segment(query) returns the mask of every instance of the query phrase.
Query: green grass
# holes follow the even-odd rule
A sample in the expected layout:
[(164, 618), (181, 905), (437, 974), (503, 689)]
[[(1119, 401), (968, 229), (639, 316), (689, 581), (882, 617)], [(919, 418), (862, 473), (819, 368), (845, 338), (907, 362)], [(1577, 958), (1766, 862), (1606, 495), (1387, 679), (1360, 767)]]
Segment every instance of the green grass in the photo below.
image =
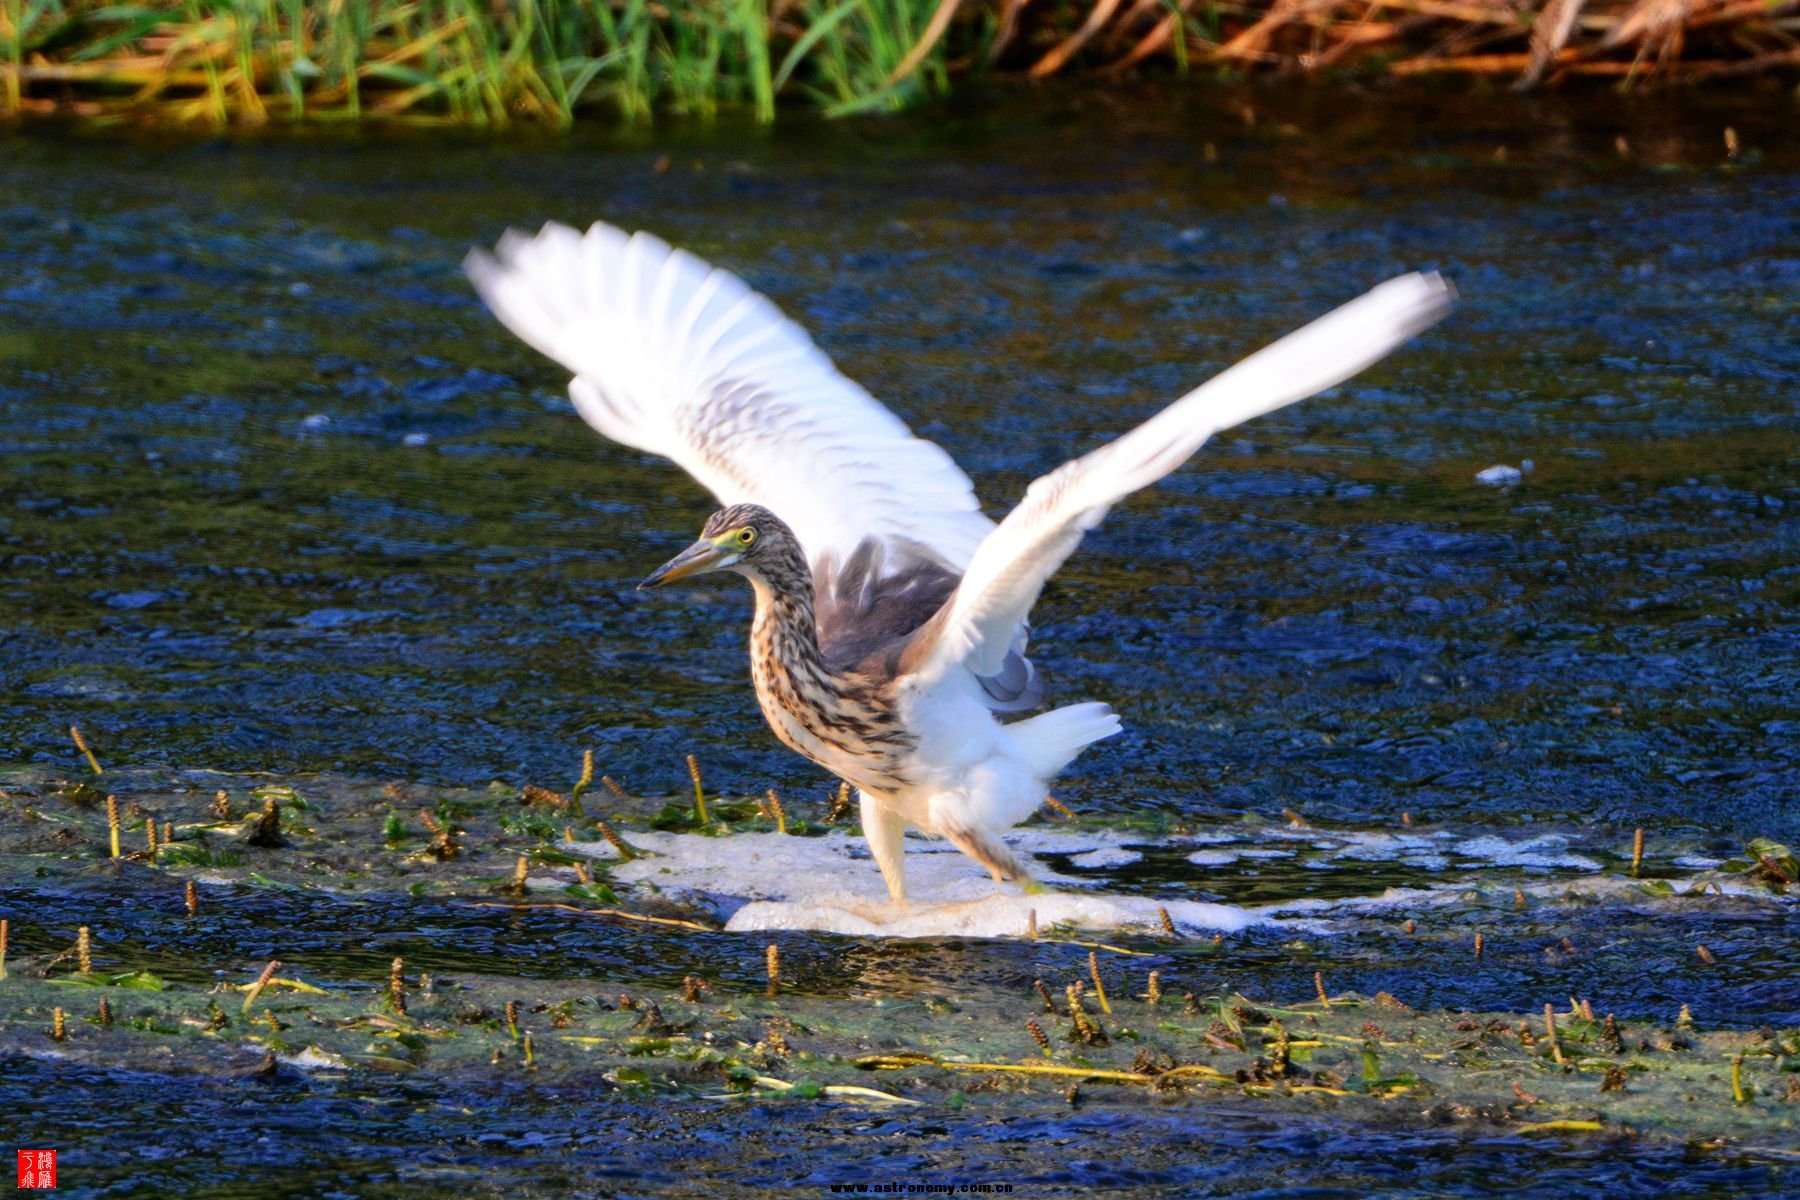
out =
[(586, 110), (640, 122), (659, 112), (708, 117), (723, 107), (749, 107), (761, 121), (773, 121), (781, 92), (829, 106), (899, 107), (946, 87), (949, 49), (984, 37), (986, 7), (927, 50), (917, 68), (896, 80), (893, 69), (915, 48), (936, 6), (925, 0), (850, 0), (844, 3), (701, 0), (697, 3), (452, 0), (222, 0), (116, 4), (79, 0), (0, 0), (0, 115), (55, 110), (88, 116), (131, 115), (207, 124), (388, 119), (500, 128), (516, 123), (564, 127)]

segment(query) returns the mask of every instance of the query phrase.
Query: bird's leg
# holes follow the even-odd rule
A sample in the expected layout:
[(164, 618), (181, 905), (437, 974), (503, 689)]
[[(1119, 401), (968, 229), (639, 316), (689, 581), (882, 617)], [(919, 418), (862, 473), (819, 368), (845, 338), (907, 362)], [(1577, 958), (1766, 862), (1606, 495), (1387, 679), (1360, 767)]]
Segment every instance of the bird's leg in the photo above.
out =
[(984, 829), (943, 825), (939, 831), (961, 851), (984, 867), (996, 882), (1018, 881), (1028, 894), (1036, 894), (1044, 890), (1031, 876), (1027, 868), (1000, 837)]
[(882, 804), (871, 794), (858, 790), (862, 829), (868, 846), (880, 870), (892, 900), (903, 903), (906, 899), (904, 876), (904, 843), (905, 819)]

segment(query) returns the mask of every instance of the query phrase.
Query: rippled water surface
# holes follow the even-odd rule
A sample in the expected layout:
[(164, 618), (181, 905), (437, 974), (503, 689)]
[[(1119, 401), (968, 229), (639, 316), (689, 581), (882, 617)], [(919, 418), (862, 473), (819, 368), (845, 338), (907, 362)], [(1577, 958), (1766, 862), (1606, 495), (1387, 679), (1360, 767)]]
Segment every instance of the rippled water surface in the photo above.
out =
[[(1346, 830), (1438, 829), (1499, 849), (1550, 834), (1595, 872), (1616, 871), (1641, 825), (1661, 876), (1686, 881), (1762, 838), (1800, 840), (1800, 161), (1789, 101), (1406, 104), (1346, 96), (1113, 97), (873, 125), (701, 129), (563, 141), (382, 138), (186, 143), (0, 132), (0, 760), (33, 794), (80, 766), (64, 731), (78, 722), (105, 760), (204, 798), (203, 769), (448, 787), (566, 782), (583, 747), (634, 794), (679, 793), (691, 751), (720, 792), (823, 798), (828, 782), (766, 734), (750, 695), (744, 645), (749, 598), (733, 581), (645, 594), (634, 583), (693, 537), (710, 505), (678, 470), (600, 441), (568, 409), (561, 376), (484, 314), (457, 267), (468, 247), (550, 218), (645, 227), (739, 272), (811, 329), (843, 368), (963, 463), (996, 516), (1039, 474), (1134, 422), (1246, 352), (1405, 268), (1444, 270), (1465, 297), (1452, 320), (1342, 389), (1221, 436), (1176, 477), (1123, 505), (1045, 592), (1033, 644), (1057, 699), (1105, 698), (1128, 730), (1083, 756), (1057, 793), (1086, 819), (1158, 831), (1123, 887), (1241, 903), (1351, 899), (1476, 871), (1496, 892), (1564, 877), (1541, 863), (1173, 854), (1158, 837), (1292, 812)], [(1664, 1141), (1635, 1150), (1239, 1108), (1120, 1101), (882, 1111), (619, 1095), (583, 1076), (243, 1079), (144, 1059), (111, 1068), (32, 1053), (8, 1058), (0, 1102), (116, 1194), (230, 1195), (252, 1177), (306, 1194), (680, 1192), (699, 1172), (746, 1187), (821, 1189), (845, 1163), (873, 1179), (999, 1181), (1045, 1196), (1105, 1184), (1311, 1196), (1475, 1191), (1499, 1179), (1554, 1192), (1599, 1177), (1620, 1194), (1755, 1194), (1780, 1168)], [(1719, 1027), (1800, 1024), (1793, 910), (1776, 898), (1659, 910), (1617, 897), (1585, 912), (1481, 917), (1500, 948), (1481, 973), (1376, 921), (1345, 925), (1331, 951), (1251, 935), (1216, 984), (1298, 1000), (1325, 952), (1338, 983), (1445, 1008), (1532, 1010), (1575, 993), (1646, 1020), (1686, 1001)], [(0, 894), (19, 949), (47, 955), (83, 923), (110, 928), (121, 967), (190, 957), (193, 986), (276, 955), (322, 978), (371, 980), (426, 927), (445, 970), (678, 989), (686, 935), (444, 910), (399, 888), (345, 904), (245, 885), (231, 927), (204, 934), (147, 901), (163, 885), (18, 840)], [(823, 998), (863, 988), (1023, 990), (1034, 974), (1080, 966), (1013, 943), (882, 944), (795, 935), (796, 972)], [(719, 978), (756, 981), (765, 940), (708, 934), (706, 955)], [(1476, 481), (1492, 465), (1523, 468), (1510, 487)], [(1747, 153), (1724, 161), (1727, 123)]]

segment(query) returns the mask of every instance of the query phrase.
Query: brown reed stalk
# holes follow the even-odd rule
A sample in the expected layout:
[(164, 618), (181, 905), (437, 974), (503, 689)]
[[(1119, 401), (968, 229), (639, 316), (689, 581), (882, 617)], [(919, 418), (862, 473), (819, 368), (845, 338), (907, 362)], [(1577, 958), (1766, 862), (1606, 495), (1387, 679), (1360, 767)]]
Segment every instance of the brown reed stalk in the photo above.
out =
[(686, 763), (694, 791), (696, 819), (699, 825), (705, 826), (710, 823), (705, 804), (704, 791), (701, 772), (696, 756), (690, 753), (686, 757)]
[(98, 776), (105, 774), (102, 767), (90, 748), (78, 726), (72, 724), (69, 728), (69, 733), (73, 741), (87, 761), (94, 774)]
[(1112, 1011), (1100, 975), (1097, 957), (1097, 951), (1090, 950), (1088, 958), (1089, 971), (1102, 1012), (1107, 1015), (1111, 1015)]
[(569, 804), (576, 816), (585, 819), (586, 814), (580, 798), (593, 781), (595, 766), (593, 749), (584, 749), (580, 775), (570, 791)]
[(243, 1012), (248, 1013), (260, 995), (274, 977), (281, 964), (279, 960), (272, 959), (263, 969), (256, 980), (247, 991), (243, 1006)]

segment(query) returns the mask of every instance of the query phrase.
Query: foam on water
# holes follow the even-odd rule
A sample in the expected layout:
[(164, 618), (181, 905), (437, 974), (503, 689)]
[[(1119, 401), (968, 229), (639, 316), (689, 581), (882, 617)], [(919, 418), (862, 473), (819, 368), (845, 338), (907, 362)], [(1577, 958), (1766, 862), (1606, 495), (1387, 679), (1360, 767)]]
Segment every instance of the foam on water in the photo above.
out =
[[(1167, 839), (1125, 832), (1049, 826), (1011, 830), (1007, 840), (1033, 867), (1041, 892), (993, 882), (979, 866), (944, 842), (909, 837), (906, 859), (909, 903), (893, 904), (862, 839), (838, 830), (817, 838), (743, 832), (722, 837), (656, 832), (633, 833), (630, 839), (645, 855), (613, 866), (609, 877), (621, 885), (647, 885), (710, 913), (734, 931), (784, 929), (904, 937), (969, 936), (1017, 937), (1031, 926), (1108, 931), (1160, 928), (1163, 908), (1180, 931), (1192, 933), (1232, 932), (1257, 924), (1293, 921), (1311, 927), (1334, 912), (1349, 916), (1389, 907), (1429, 905), (1462, 897), (1473, 883), (1468, 873), (1498, 868), (1587, 873), (1601, 870), (1597, 860), (1570, 851), (1563, 834), (1539, 834), (1515, 840), (1493, 833), (1355, 831), (1276, 827), (1214, 832)], [(1196, 845), (1184, 858), (1198, 868), (1251, 868), (1258, 861), (1296, 861), (1315, 871), (1356, 871), (1362, 863), (1397, 862), (1442, 879), (1354, 898), (1298, 899), (1256, 908), (1121, 893), (1108, 885), (1129, 884), (1131, 868), (1152, 853), (1182, 852)], [(569, 847), (597, 858), (618, 860), (617, 850), (603, 841)], [(1081, 870), (1077, 877), (1052, 864)]]
[[(1262, 919), (1237, 906), (1106, 894), (1047, 866), (1045, 857), (1061, 857), (1087, 868), (1128, 866), (1142, 855), (1123, 847), (1124, 834), (1025, 828), (1008, 838), (1016, 851), (1036, 859), (1036, 880), (1052, 890), (1028, 893), (1016, 885), (995, 883), (979, 866), (946, 843), (913, 841), (906, 855), (909, 903), (893, 904), (861, 838), (835, 831), (822, 837), (796, 837), (773, 833), (748, 833), (719, 838), (683, 834), (638, 833), (630, 841), (650, 855), (613, 866), (611, 879), (628, 884), (647, 882), (726, 917), (727, 930), (809, 930), (844, 934), (913, 937), (962, 936), (1011, 937), (1023, 935), (1034, 919), (1042, 929), (1060, 925), (1087, 930), (1158, 929), (1165, 907), (1178, 928), (1194, 932), (1238, 931)], [(603, 858), (619, 857), (610, 844), (574, 843), (569, 849)]]

